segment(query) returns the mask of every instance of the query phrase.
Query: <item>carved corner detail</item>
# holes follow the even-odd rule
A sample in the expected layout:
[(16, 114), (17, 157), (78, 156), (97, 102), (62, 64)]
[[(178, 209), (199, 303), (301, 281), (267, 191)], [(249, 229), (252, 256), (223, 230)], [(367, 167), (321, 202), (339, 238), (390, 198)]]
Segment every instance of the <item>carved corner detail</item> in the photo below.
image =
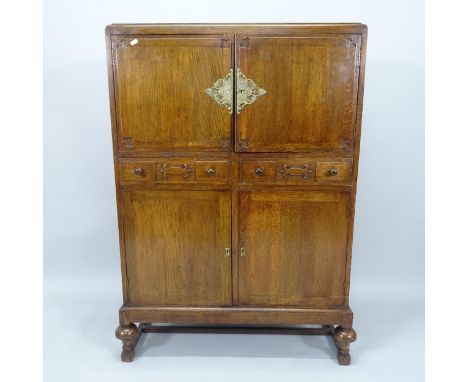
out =
[(225, 148), (229, 148), (231, 145), (231, 138), (221, 138), (220, 143), (221, 143), (221, 147)]
[(250, 41), (249, 37), (244, 37), (241, 41), (239, 45), (242, 48), (250, 48)]
[(239, 139), (239, 146), (242, 150), (247, 149), (248, 149), (250, 143), (249, 139)]
[(126, 48), (129, 46), (133, 46), (138, 44), (139, 42), (140, 41), (136, 38), (130, 37), (132, 38), (122, 38), (115, 43), (114, 47), (116, 51), (120, 49), (121, 48)]
[(124, 137), (123, 139), (122, 137), (122, 142), (125, 146), (125, 147), (130, 149), (133, 148), (134, 144), (134, 139), (131, 137)]
[(340, 139), (340, 148), (348, 148), (350, 145), (350, 140), (348, 139)]
[(353, 37), (347, 37), (345, 41), (345, 47), (348, 48), (355, 48), (357, 47), (357, 43), (354, 39)]
[(219, 48), (220, 47), (222, 49), (226, 48), (230, 48), (230, 43), (227, 37), (225, 36), (224, 35), (221, 39)]

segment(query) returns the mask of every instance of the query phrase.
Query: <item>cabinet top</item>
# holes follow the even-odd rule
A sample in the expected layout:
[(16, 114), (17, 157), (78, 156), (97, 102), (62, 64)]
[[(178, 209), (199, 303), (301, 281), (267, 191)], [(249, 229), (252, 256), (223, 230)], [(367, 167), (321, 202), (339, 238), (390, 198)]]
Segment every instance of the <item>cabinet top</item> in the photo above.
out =
[(234, 23), (229, 23), (223, 24), (219, 23), (194, 23), (190, 24), (111, 24), (106, 27), (106, 33), (114, 35), (125, 34), (212, 34), (235, 33), (254, 33), (263, 34), (286, 33), (357, 33), (362, 34), (367, 32), (367, 26), (361, 23), (256, 23), (252, 24)]

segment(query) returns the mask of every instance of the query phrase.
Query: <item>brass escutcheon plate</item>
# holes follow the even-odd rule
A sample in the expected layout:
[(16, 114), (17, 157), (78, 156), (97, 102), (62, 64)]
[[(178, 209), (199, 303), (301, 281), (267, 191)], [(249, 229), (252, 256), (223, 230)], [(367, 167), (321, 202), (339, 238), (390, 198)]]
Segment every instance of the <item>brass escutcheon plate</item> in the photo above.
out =
[[(236, 108), (236, 113), (240, 115), (240, 112), (245, 106), (253, 103), (259, 97), (267, 93), (265, 90), (257, 86), (253, 80), (249, 79), (237, 68), (236, 75), (236, 97), (237, 101)], [(225, 77), (216, 81), (211, 87), (205, 90), (205, 93), (210, 96), (219, 104), (226, 107), (231, 115), (233, 111), (233, 72), (232, 68)]]

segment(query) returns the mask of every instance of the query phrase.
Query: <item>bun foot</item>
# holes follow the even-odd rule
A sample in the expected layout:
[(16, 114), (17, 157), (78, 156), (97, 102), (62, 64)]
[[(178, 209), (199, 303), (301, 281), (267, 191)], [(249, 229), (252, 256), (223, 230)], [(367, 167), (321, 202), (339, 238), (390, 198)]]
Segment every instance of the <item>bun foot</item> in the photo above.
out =
[(132, 362), (134, 358), (135, 354), (135, 348), (137, 344), (139, 337), (141, 333), (141, 327), (137, 327), (135, 324), (131, 323), (129, 325), (123, 326), (118, 326), (115, 333), (116, 337), (121, 340), (123, 344), (122, 348), (121, 359), (124, 362)]
[(121, 360), (124, 362), (132, 362), (134, 359), (135, 354), (135, 350), (134, 349), (128, 350), (123, 349), (121, 355)]
[(345, 355), (341, 354), (340, 355), (340, 351), (338, 351), (337, 356), (337, 358), (339, 365), (346, 365), (344, 366), (350, 365), (351, 361), (351, 359), (350, 354)]
[(355, 331), (351, 328), (344, 328), (341, 326), (339, 326), (334, 329), (333, 336), (334, 340), (337, 347), (337, 357), (339, 365), (348, 365), (351, 363), (351, 359), (349, 351), (350, 344), (356, 340), (357, 336)]

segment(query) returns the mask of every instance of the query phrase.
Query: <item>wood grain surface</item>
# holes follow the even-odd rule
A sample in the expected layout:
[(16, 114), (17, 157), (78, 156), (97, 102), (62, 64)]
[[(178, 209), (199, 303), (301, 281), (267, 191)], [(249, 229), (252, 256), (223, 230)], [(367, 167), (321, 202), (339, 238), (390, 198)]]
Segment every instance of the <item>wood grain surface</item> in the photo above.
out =
[(127, 266), (128, 300), (129, 304), (153, 305), (191, 305), (195, 306), (228, 305), (232, 304), (231, 281), (231, 257), (225, 255), (225, 248), (230, 248), (231, 244), (230, 216), (231, 212), (230, 194), (226, 192), (208, 191), (130, 191), (124, 193), (125, 235)]

